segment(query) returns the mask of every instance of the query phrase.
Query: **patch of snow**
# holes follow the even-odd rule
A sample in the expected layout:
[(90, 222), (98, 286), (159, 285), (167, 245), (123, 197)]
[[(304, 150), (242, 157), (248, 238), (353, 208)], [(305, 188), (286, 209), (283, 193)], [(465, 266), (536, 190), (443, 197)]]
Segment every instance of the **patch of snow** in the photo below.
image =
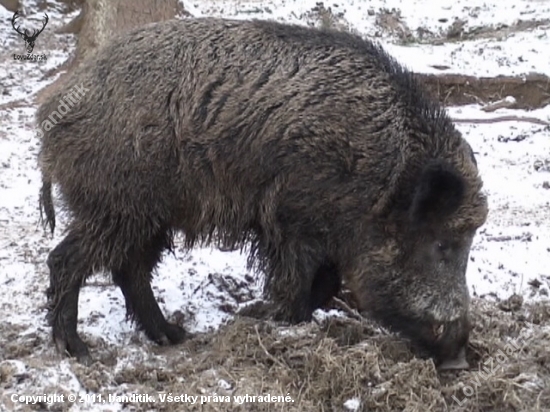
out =
[[(386, 50), (399, 61), (404, 62), (406, 67), (413, 71), (420, 73), (434, 73), (441, 74), (442, 71), (434, 67), (438, 65), (450, 67), (444, 73), (460, 74), (483, 77), (495, 77), (501, 75), (526, 75), (533, 72), (550, 73), (550, 37), (547, 29), (539, 28), (527, 33), (510, 35), (506, 42), (497, 42), (493, 39), (474, 40), (457, 43), (446, 43), (442, 45), (418, 45), (402, 46), (394, 44), (384, 44)], [(417, 57), (421, 55), (421, 60)]]
[(218, 386), (223, 389), (227, 390), (231, 390), (232, 389), (232, 385), (230, 383), (223, 379), (220, 379), (218, 382)]
[(359, 398), (353, 398), (344, 402), (344, 406), (347, 410), (356, 412), (360, 410), (361, 403)]
[(343, 311), (335, 309), (326, 310), (320, 309), (318, 309), (314, 311), (313, 316), (319, 321), (323, 321), (329, 318), (343, 318), (347, 316)]

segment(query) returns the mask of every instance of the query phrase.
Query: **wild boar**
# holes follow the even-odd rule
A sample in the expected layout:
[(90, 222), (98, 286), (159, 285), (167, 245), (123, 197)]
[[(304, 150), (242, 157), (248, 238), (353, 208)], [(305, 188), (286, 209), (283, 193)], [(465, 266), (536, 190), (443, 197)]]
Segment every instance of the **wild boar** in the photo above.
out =
[[(363, 311), (427, 349), (439, 364), (462, 365), (469, 334), (469, 295), (465, 276), (472, 239), (487, 217), (487, 204), (473, 151), (455, 127), (443, 108), (428, 97), (413, 75), (376, 44), (353, 34), (265, 21), (233, 21), (208, 17), (152, 24), (114, 39), (71, 75), (64, 86), (38, 109), (37, 120), (43, 132), (39, 162), (43, 178), (40, 204), (52, 233), (56, 225), (51, 186), (57, 183), (63, 204), (70, 216), (66, 237), (49, 253), (49, 317), (57, 347), (84, 362), (91, 360), (88, 349), (77, 333), (78, 292), (85, 279), (98, 270), (108, 270), (123, 293), (128, 313), (152, 340), (160, 344), (179, 343), (186, 337), (183, 328), (166, 320), (155, 299), (149, 282), (165, 250), (172, 248), (174, 232), (183, 232), (186, 248), (212, 243), (228, 249), (250, 244), (249, 266), (264, 274), (266, 297), (274, 304), (274, 318), (293, 323), (311, 320), (312, 312), (336, 293), (344, 279)], [(65, 91), (76, 87), (83, 92), (63, 114), (56, 112)]]

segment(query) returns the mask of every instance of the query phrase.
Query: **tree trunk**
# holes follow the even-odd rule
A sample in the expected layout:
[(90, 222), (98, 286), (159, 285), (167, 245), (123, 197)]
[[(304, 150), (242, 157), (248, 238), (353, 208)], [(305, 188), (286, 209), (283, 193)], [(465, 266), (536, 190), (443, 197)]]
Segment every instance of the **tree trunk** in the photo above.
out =
[(19, 0), (0, 0), (0, 5), (7, 9), (8, 11), (13, 12), (17, 11), (21, 9), (21, 5)]
[(86, 58), (92, 55), (113, 36), (124, 33), (149, 23), (172, 19), (183, 12), (179, 0), (76, 0), (76, 3), (83, 3), (80, 15), (58, 32), (73, 33), (78, 34), (77, 47), (74, 55), (52, 73), (50, 75), (63, 70), (67, 71), (59, 79), (39, 92), (36, 99), (37, 103), (41, 103), (53, 91), (62, 84), (66, 75), (73, 70)]
[(78, 39), (76, 59), (78, 63), (82, 59), (90, 55), (115, 35), (120, 34), (149, 23), (173, 19), (178, 13), (178, 0), (86, 0), (83, 9), (83, 25)]

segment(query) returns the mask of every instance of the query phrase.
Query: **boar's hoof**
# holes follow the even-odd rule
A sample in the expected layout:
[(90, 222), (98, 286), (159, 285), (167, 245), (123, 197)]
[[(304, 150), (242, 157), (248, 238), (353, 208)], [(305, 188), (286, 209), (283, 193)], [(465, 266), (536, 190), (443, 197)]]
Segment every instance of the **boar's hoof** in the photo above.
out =
[(164, 327), (158, 329), (154, 331), (146, 331), (146, 333), (150, 339), (160, 345), (165, 346), (182, 343), (186, 337), (186, 333), (184, 329), (177, 325), (170, 323), (166, 322)]
[(313, 320), (312, 311), (308, 311), (302, 308), (293, 311), (289, 311), (286, 307), (280, 307), (272, 312), (271, 317), (274, 321), (288, 324), (293, 325), (297, 325), (304, 322), (309, 322)]
[(459, 370), (463, 370), (471, 368), (466, 359), (465, 348), (462, 348), (459, 353), (457, 357), (453, 359), (446, 360), (439, 365), (437, 369), (440, 371)]
[(258, 301), (244, 307), (236, 313), (240, 316), (249, 317), (254, 319), (263, 320), (272, 320), (276, 322), (280, 322), (292, 324), (298, 324), (298, 323), (311, 321), (312, 317), (310, 312), (304, 311), (301, 307), (294, 311), (289, 310), (284, 304), (277, 304), (267, 301)]
[(60, 354), (65, 354), (76, 359), (80, 363), (86, 366), (90, 366), (93, 362), (93, 360), (90, 355), (87, 346), (77, 335), (71, 338), (55, 337), (55, 344), (57, 349)]
[(244, 317), (248, 317), (253, 319), (264, 320), (269, 319), (272, 314), (274, 309), (274, 305), (272, 303), (260, 300), (252, 303), (238, 310), (237, 315)]

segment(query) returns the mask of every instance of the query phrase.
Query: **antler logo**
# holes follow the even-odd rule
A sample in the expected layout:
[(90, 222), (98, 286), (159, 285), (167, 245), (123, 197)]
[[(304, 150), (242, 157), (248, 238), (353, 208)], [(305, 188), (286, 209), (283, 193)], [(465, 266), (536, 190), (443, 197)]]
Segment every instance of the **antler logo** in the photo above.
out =
[(26, 28), (24, 31), (21, 31), (19, 26), (16, 27), (16, 20), (19, 15), (17, 10), (11, 19), (12, 25), (14, 29), (24, 40), (26, 44), (26, 49), (29, 54), (33, 51), (36, 39), (42, 31), (43, 31), (47, 24), (49, 19), (47, 14), (45, 12), (45, 18), (43, 23), (43, 27), (39, 30), (34, 30), (31, 36)]

